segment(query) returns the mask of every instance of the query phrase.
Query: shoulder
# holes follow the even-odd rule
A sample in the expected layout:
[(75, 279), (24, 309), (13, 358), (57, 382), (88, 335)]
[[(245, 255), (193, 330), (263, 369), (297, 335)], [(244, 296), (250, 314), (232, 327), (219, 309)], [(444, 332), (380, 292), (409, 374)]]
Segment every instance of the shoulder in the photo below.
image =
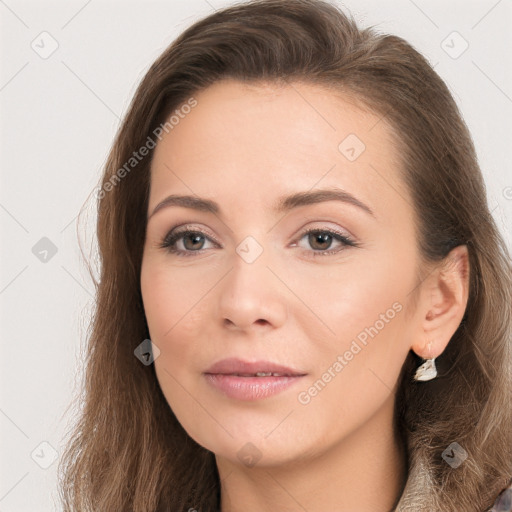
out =
[(488, 512), (512, 512), (512, 481), (508, 487), (503, 490), (499, 495), (496, 500), (492, 508)]

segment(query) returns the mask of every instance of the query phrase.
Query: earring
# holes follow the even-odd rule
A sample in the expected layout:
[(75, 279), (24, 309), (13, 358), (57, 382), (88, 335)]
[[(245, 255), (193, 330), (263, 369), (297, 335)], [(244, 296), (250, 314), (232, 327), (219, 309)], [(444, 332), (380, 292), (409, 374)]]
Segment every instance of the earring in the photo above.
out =
[(414, 379), (418, 381), (428, 381), (434, 379), (437, 375), (437, 371), (435, 363), (435, 357), (430, 359), (426, 359), (424, 363), (419, 366), (415, 374)]

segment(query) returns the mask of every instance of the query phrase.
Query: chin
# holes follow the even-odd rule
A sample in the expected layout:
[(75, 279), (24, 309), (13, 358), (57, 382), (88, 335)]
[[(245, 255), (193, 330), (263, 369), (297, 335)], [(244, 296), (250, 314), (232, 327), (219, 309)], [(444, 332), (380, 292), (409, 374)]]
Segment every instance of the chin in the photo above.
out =
[(209, 424), (204, 431), (198, 432), (187, 431), (196, 442), (219, 457), (227, 460), (234, 464), (249, 467), (277, 467), (299, 461), (304, 457), (306, 451), (314, 451), (313, 447), (306, 443), (300, 443), (296, 440), (304, 436), (304, 431), (295, 431), (291, 428), (280, 433), (271, 431), (279, 425), (282, 417), (263, 426), (256, 427), (254, 423), (249, 422), (227, 423), (227, 429), (232, 437), (219, 425), (214, 431)]

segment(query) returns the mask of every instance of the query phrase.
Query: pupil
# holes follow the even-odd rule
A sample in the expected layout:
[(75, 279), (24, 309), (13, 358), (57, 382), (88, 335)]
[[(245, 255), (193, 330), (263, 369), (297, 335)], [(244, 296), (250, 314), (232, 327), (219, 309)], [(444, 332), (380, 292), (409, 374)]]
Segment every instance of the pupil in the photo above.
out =
[(203, 236), (199, 234), (192, 234), (184, 237), (184, 245), (186, 249), (193, 249), (197, 248), (197, 245), (191, 245), (189, 248), (187, 245), (187, 240), (191, 240), (193, 244), (197, 244), (198, 242), (200, 243)]
[(311, 243), (311, 238), (313, 239), (314, 243), (311, 244), (314, 249), (317, 242), (321, 243), (319, 244), (326, 244), (327, 242), (327, 247), (323, 246), (319, 247), (319, 249), (325, 249), (329, 247), (330, 245), (331, 239), (331, 235), (327, 234), (328, 233), (318, 234), (314, 233), (310, 234), (310, 241)]

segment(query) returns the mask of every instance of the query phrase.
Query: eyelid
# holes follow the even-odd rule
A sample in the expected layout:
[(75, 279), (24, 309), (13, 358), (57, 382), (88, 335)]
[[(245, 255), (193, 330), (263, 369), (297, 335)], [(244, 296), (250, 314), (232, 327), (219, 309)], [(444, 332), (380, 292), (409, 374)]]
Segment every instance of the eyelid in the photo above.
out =
[(327, 256), (337, 254), (347, 247), (360, 247), (359, 242), (350, 234), (348, 234), (335, 228), (325, 226), (318, 227), (311, 227), (301, 231), (299, 235), (295, 238), (296, 242), (293, 243), (293, 247), (298, 247), (298, 242), (311, 233), (328, 233), (343, 246), (337, 249), (327, 249), (323, 251), (319, 250), (310, 250), (306, 252), (312, 253), (314, 257), (321, 256)]
[(165, 236), (164, 240), (172, 235), (176, 235), (176, 236), (190, 232), (196, 232), (200, 233), (206, 237), (210, 239), (218, 245), (221, 246), (221, 244), (212, 233), (208, 230), (204, 228), (198, 228), (197, 225), (188, 223), (188, 224), (179, 225), (172, 228)]
[[(322, 225), (316, 227), (302, 228), (299, 233), (293, 239), (292, 247), (297, 247), (299, 242), (306, 236), (311, 233), (329, 233), (341, 246), (339, 249), (311, 250), (303, 249), (313, 257), (334, 255), (342, 251), (348, 247), (359, 247), (360, 245), (354, 237), (348, 232), (338, 228), (330, 227), (325, 224), (321, 224), (321, 221), (316, 221)], [(191, 233), (196, 233), (200, 234), (215, 244), (218, 248), (222, 248), (222, 244), (207, 230), (203, 228), (199, 228), (192, 224), (184, 224), (173, 227), (169, 230), (163, 239), (157, 246), (176, 256), (193, 256), (196, 254), (202, 254), (206, 249), (191, 250), (173, 249), (169, 246), (175, 245), (178, 240)]]
[[(317, 229), (336, 232), (338, 234), (355, 241), (356, 237), (345, 227), (341, 227), (336, 223), (339, 221), (325, 219), (321, 220), (314, 216), (305, 216), (305, 220), (307, 221), (299, 231), (302, 232), (306, 232), (310, 230), (317, 230)], [(316, 225), (313, 227), (304, 228), (304, 226), (309, 226), (312, 224)]]
[(178, 240), (189, 233), (199, 233), (222, 249), (222, 245), (217, 241), (215, 237), (206, 232), (203, 228), (197, 228), (189, 224), (185, 224), (176, 226), (170, 229), (160, 242), (157, 243), (157, 247), (164, 250), (167, 254), (173, 254), (180, 257), (183, 256), (185, 257), (192, 256), (203, 253), (204, 249), (202, 249), (195, 251), (190, 251), (172, 248)]

